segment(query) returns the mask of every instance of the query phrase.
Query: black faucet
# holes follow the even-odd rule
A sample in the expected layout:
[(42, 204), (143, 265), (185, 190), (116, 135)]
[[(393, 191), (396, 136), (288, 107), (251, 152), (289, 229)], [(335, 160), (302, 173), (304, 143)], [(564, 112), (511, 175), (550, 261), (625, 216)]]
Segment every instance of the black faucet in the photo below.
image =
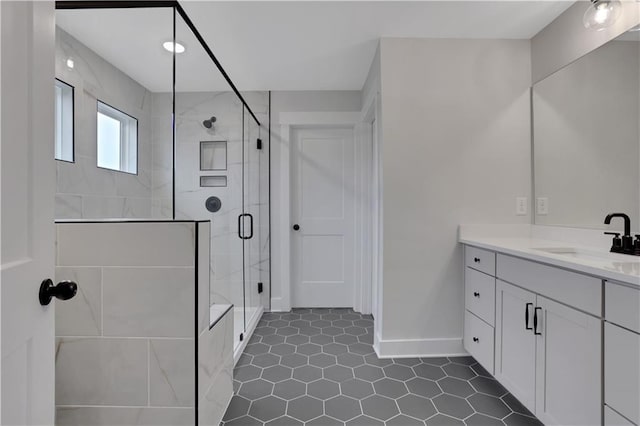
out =
[(629, 216), (623, 213), (611, 213), (606, 216), (604, 223), (608, 225), (610, 224), (612, 219), (616, 217), (624, 218), (624, 235), (620, 238), (618, 233), (606, 233), (604, 234), (614, 235), (613, 243), (610, 251), (613, 252), (640, 256), (640, 237), (636, 236), (637, 242), (636, 240), (635, 246), (631, 232), (631, 222)]

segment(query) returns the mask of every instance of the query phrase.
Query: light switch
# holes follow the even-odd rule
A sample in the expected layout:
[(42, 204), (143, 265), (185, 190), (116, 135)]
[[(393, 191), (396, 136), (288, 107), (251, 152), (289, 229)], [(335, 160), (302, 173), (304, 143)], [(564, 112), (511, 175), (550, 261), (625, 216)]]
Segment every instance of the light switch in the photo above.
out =
[(541, 215), (547, 215), (548, 213), (548, 202), (549, 202), (547, 197), (538, 197), (536, 200), (536, 214)]
[(527, 205), (527, 198), (525, 197), (517, 197), (516, 200), (516, 215), (521, 216), (527, 215), (528, 206)]

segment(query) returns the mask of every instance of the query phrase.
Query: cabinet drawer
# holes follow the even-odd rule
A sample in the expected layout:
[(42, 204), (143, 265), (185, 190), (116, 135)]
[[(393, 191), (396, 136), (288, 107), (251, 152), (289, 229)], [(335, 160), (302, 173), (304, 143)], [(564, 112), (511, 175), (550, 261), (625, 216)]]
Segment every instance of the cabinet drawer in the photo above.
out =
[(602, 280), (562, 269), (506, 255), (498, 254), (497, 259), (497, 278), (584, 311), (598, 317), (602, 317)]
[(635, 426), (630, 422), (628, 420), (621, 416), (609, 407), (605, 405), (604, 410), (604, 426)]
[(491, 374), (494, 374), (494, 328), (489, 325), (468, 311), (465, 311), (464, 348)]
[(605, 403), (636, 424), (640, 423), (640, 335), (634, 333), (609, 323), (605, 323), (605, 353), (604, 357), (605, 361), (604, 379), (605, 383)]
[(489, 251), (470, 246), (465, 246), (465, 262), (466, 266), (483, 272), (490, 275), (495, 276), (495, 262), (496, 256), (494, 252)]
[(609, 322), (616, 324), (640, 333), (640, 290), (623, 286), (609, 282), (605, 282), (605, 319)]
[(466, 268), (465, 273), (465, 305), (467, 310), (473, 313), (491, 325), (495, 326), (495, 278), (470, 268)]

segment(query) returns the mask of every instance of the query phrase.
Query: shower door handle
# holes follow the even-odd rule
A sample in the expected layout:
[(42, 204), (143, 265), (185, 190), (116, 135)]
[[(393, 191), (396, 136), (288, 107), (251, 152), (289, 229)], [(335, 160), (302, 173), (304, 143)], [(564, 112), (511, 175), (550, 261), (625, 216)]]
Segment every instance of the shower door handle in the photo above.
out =
[[(252, 214), (244, 213), (238, 216), (238, 235), (240, 239), (247, 240), (253, 238), (254, 233), (253, 232), (253, 218)], [(249, 217), (250, 221), (250, 232), (249, 236), (245, 236), (244, 233), (244, 217)]]
[(238, 237), (243, 240), (247, 238), (245, 237), (244, 236), (244, 224), (243, 219), (245, 215), (246, 214), (240, 214), (238, 217)]
[(248, 216), (250, 220), (250, 235), (245, 239), (252, 239), (254, 234), (253, 227), (254, 222), (253, 220), (253, 216), (250, 214), (246, 214), (246, 216)]

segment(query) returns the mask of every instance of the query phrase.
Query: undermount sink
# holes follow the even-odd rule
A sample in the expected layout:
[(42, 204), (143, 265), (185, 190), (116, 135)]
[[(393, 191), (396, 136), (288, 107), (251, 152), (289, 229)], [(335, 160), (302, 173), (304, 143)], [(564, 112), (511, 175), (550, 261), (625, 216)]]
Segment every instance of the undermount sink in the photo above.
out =
[(549, 247), (547, 248), (534, 248), (534, 250), (540, 251), (545, 253), (566, 256), (577, 259), (605, 261), (631, 261), (624, 255), (613, 253), (588, 250), (572, 247)]

